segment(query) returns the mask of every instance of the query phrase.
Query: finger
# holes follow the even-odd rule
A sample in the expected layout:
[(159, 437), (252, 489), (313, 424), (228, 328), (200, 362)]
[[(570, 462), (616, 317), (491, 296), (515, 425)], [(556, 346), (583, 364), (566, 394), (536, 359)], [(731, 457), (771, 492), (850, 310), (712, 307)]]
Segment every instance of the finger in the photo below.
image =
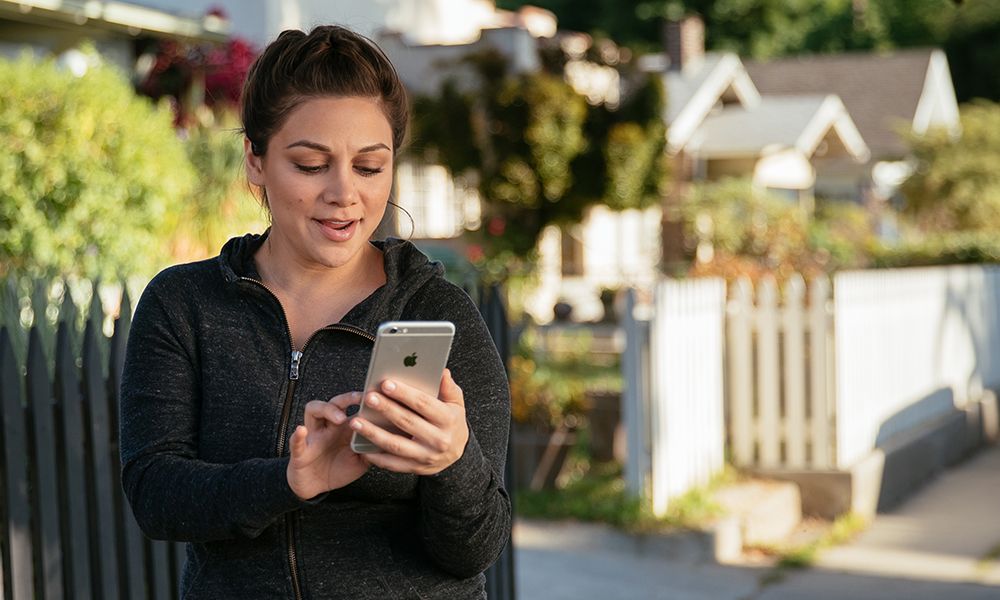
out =
[(360, 391), (346, 393), (337, 395), (330, 399), (328, 403), (336, 407), (342, 411), (347, 411), (350, 406), (360, 403), (362, 395)]
[(464, 407), (464, 393), (460, 386), (455, 382), (451, 374), (450, 369), (446, 368), (443, 374), (439, 392), (439, 397), (441, 401), (452, 404), (457, 404)]
[(391, 433), (363, 418), (357, 417), (350, 421), (350, 428), (362, 435), (383, 451), (393, 455), (409, 458), (415, 458), (426, 454), (426, 450), (417, 442), (406, 437)]
[(375, 393), (370, 393), (365, 400), (367, 409), (376, 411), (383, 415), (389, 422), (435, 450), (441, 451), (447, 442), (445, 433), (442, 428), (428, 421), (424, 417), (398, 402)]
[(306, 405), (304, 417), (305, 424), (310, 430), (325, 427), (326, 423), (323, 421), (328, 421), (338, 425), (344, 423), (347, 418), (345, 412), (334, 405), (326, 402), (313, 400)]
[(447, 422), (448, 416), (447, 410), (438, 399), (415, 388), (406, 384), (392, 380), (384, 380), (381, 386), (381, 391), (387, 396), (405, 406), (435, 425), (443, 425)]

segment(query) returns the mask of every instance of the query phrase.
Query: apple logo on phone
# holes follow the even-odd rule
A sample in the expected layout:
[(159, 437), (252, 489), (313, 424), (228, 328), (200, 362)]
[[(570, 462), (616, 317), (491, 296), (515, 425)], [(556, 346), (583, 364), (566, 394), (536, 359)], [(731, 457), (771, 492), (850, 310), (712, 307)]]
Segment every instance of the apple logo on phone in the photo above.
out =
[(416, 351), (410, 355), (404, 357), (403, 363), (405, 367), (412, 367), (416, 365), (417, 360), (417, 356)]

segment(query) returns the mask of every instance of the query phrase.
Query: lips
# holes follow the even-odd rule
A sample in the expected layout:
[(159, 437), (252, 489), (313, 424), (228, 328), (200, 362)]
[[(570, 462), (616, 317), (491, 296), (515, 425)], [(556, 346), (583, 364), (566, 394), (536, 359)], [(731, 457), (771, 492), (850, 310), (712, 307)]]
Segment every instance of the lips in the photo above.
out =
[(342, 242), (351, 239), (357, 230), (358, 220), (333, 220), (335, 219), (321, 220), (318, 219), (314, 220), (318, 225), (321, 232), (327, 239), (337, 242)]

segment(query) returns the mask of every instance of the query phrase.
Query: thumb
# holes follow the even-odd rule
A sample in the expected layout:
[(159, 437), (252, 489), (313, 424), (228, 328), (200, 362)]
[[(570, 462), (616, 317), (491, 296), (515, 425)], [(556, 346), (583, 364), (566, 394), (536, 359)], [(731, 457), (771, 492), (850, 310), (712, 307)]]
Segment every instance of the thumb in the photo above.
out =
[(307, 439), (308, 435), (308, 431), (306, 427), (302, 425), (298, 425), (294, 431), (290, 441), (290, 453), (293, 460), (299, 461), (304, 460), (308, 449)]
[(462, 390), (454, 380), (449, 369), (445, 369), (442, 378), (439, 394), (441, 400), (448, 403), (458, 404), (464, 406), (464, 395)]

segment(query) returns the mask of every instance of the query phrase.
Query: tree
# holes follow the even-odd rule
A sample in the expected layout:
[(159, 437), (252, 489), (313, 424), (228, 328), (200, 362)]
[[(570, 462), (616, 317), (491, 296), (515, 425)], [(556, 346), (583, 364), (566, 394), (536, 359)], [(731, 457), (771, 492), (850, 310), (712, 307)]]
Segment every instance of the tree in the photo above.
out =
[(805, 54), (934, 46), (944, 47), (948, 56), (959, 102), (978, 97), (1000, 101), (1000, 81), (995, 75), (1000, 69), (1000, 47), (994, 41), (1000, 37), (1000, 0), (793, 0), (595, 0), (504, 0), (497, 5), (511, 9), (533, 3), (553, 11), (564, 28), (605, 35), (639, 51), (658, 51), (662, 46), (662, 26), (665, 21), (678, 19), (689, 13), (699, 13), (706, 22), (706, 46), (711, 50), (735, 52), (742, 56), (759, 59)]
[(60, 69), (52, 61), (40, 62), (24, 57), (16, 62), (0, 61), (0, 137), (4, 142), (4, 152), (0, 154), (0, 273), (21, 272), (36, 275), (60, 274), (112, 278), (136, 274), (151, 274), (166, 253), (162, 243), (176, 225), (171, 203), (184, 201), (195, 177), (172, 123), (172, 115), (168, 107), (156, 107), (144, 98), (137, 97), (125, 76), (109, 67), (91, 68), (82, 78)]
[(664, 174), (662, 155), (664, 134), (661, 116), (663, 97), (658, 78), (647, 78), (632, 83), (633, 91), (619, 109), (591, 105), (558, 74), (559, 61), (547, 60), (550, 70), (515, 75), (508, 72), (506, 59), (497, 52), (487, 52), (465, 58), (475, 74), (474, 83), (461, 85), (454, 78), (446, 82), (438, 95), (414, 100), (413, 152), (429, 162), (439, 162), (457, 174), (472, 173), (484, 203), (484, 225), (479, 234), (487, 259), (495, 259), (492, 264), (505, 264), (527, 257), (534, 249), (540, 232), (549, 224), (579, 221), (588, 205), (603, 201), (616, 208), (645, 206), (658, 200)]
[(910, 143), (916, 162), (915, 170), (902, 187), (907, 209), (927, 231), (996, 231), (1000, 226), (1000, 170), (996, 169), (1000, 161), (1000, 104), (983, 101), (976, 101), (961, 108), (962, 136), (954, 140), (944, 131), (931, 132), (923, 136), (910, 136)]
[(951, 69), (958, 99), (962, 103), (977, 97), (1000, 102), (1000, 79), (996, 75), (1000, 70), (1000, 46), (997, 42), (1000, 37), (1000, 0), (969, 0), (962, 10), (958, 12), (951, 24), (945, 46)]

